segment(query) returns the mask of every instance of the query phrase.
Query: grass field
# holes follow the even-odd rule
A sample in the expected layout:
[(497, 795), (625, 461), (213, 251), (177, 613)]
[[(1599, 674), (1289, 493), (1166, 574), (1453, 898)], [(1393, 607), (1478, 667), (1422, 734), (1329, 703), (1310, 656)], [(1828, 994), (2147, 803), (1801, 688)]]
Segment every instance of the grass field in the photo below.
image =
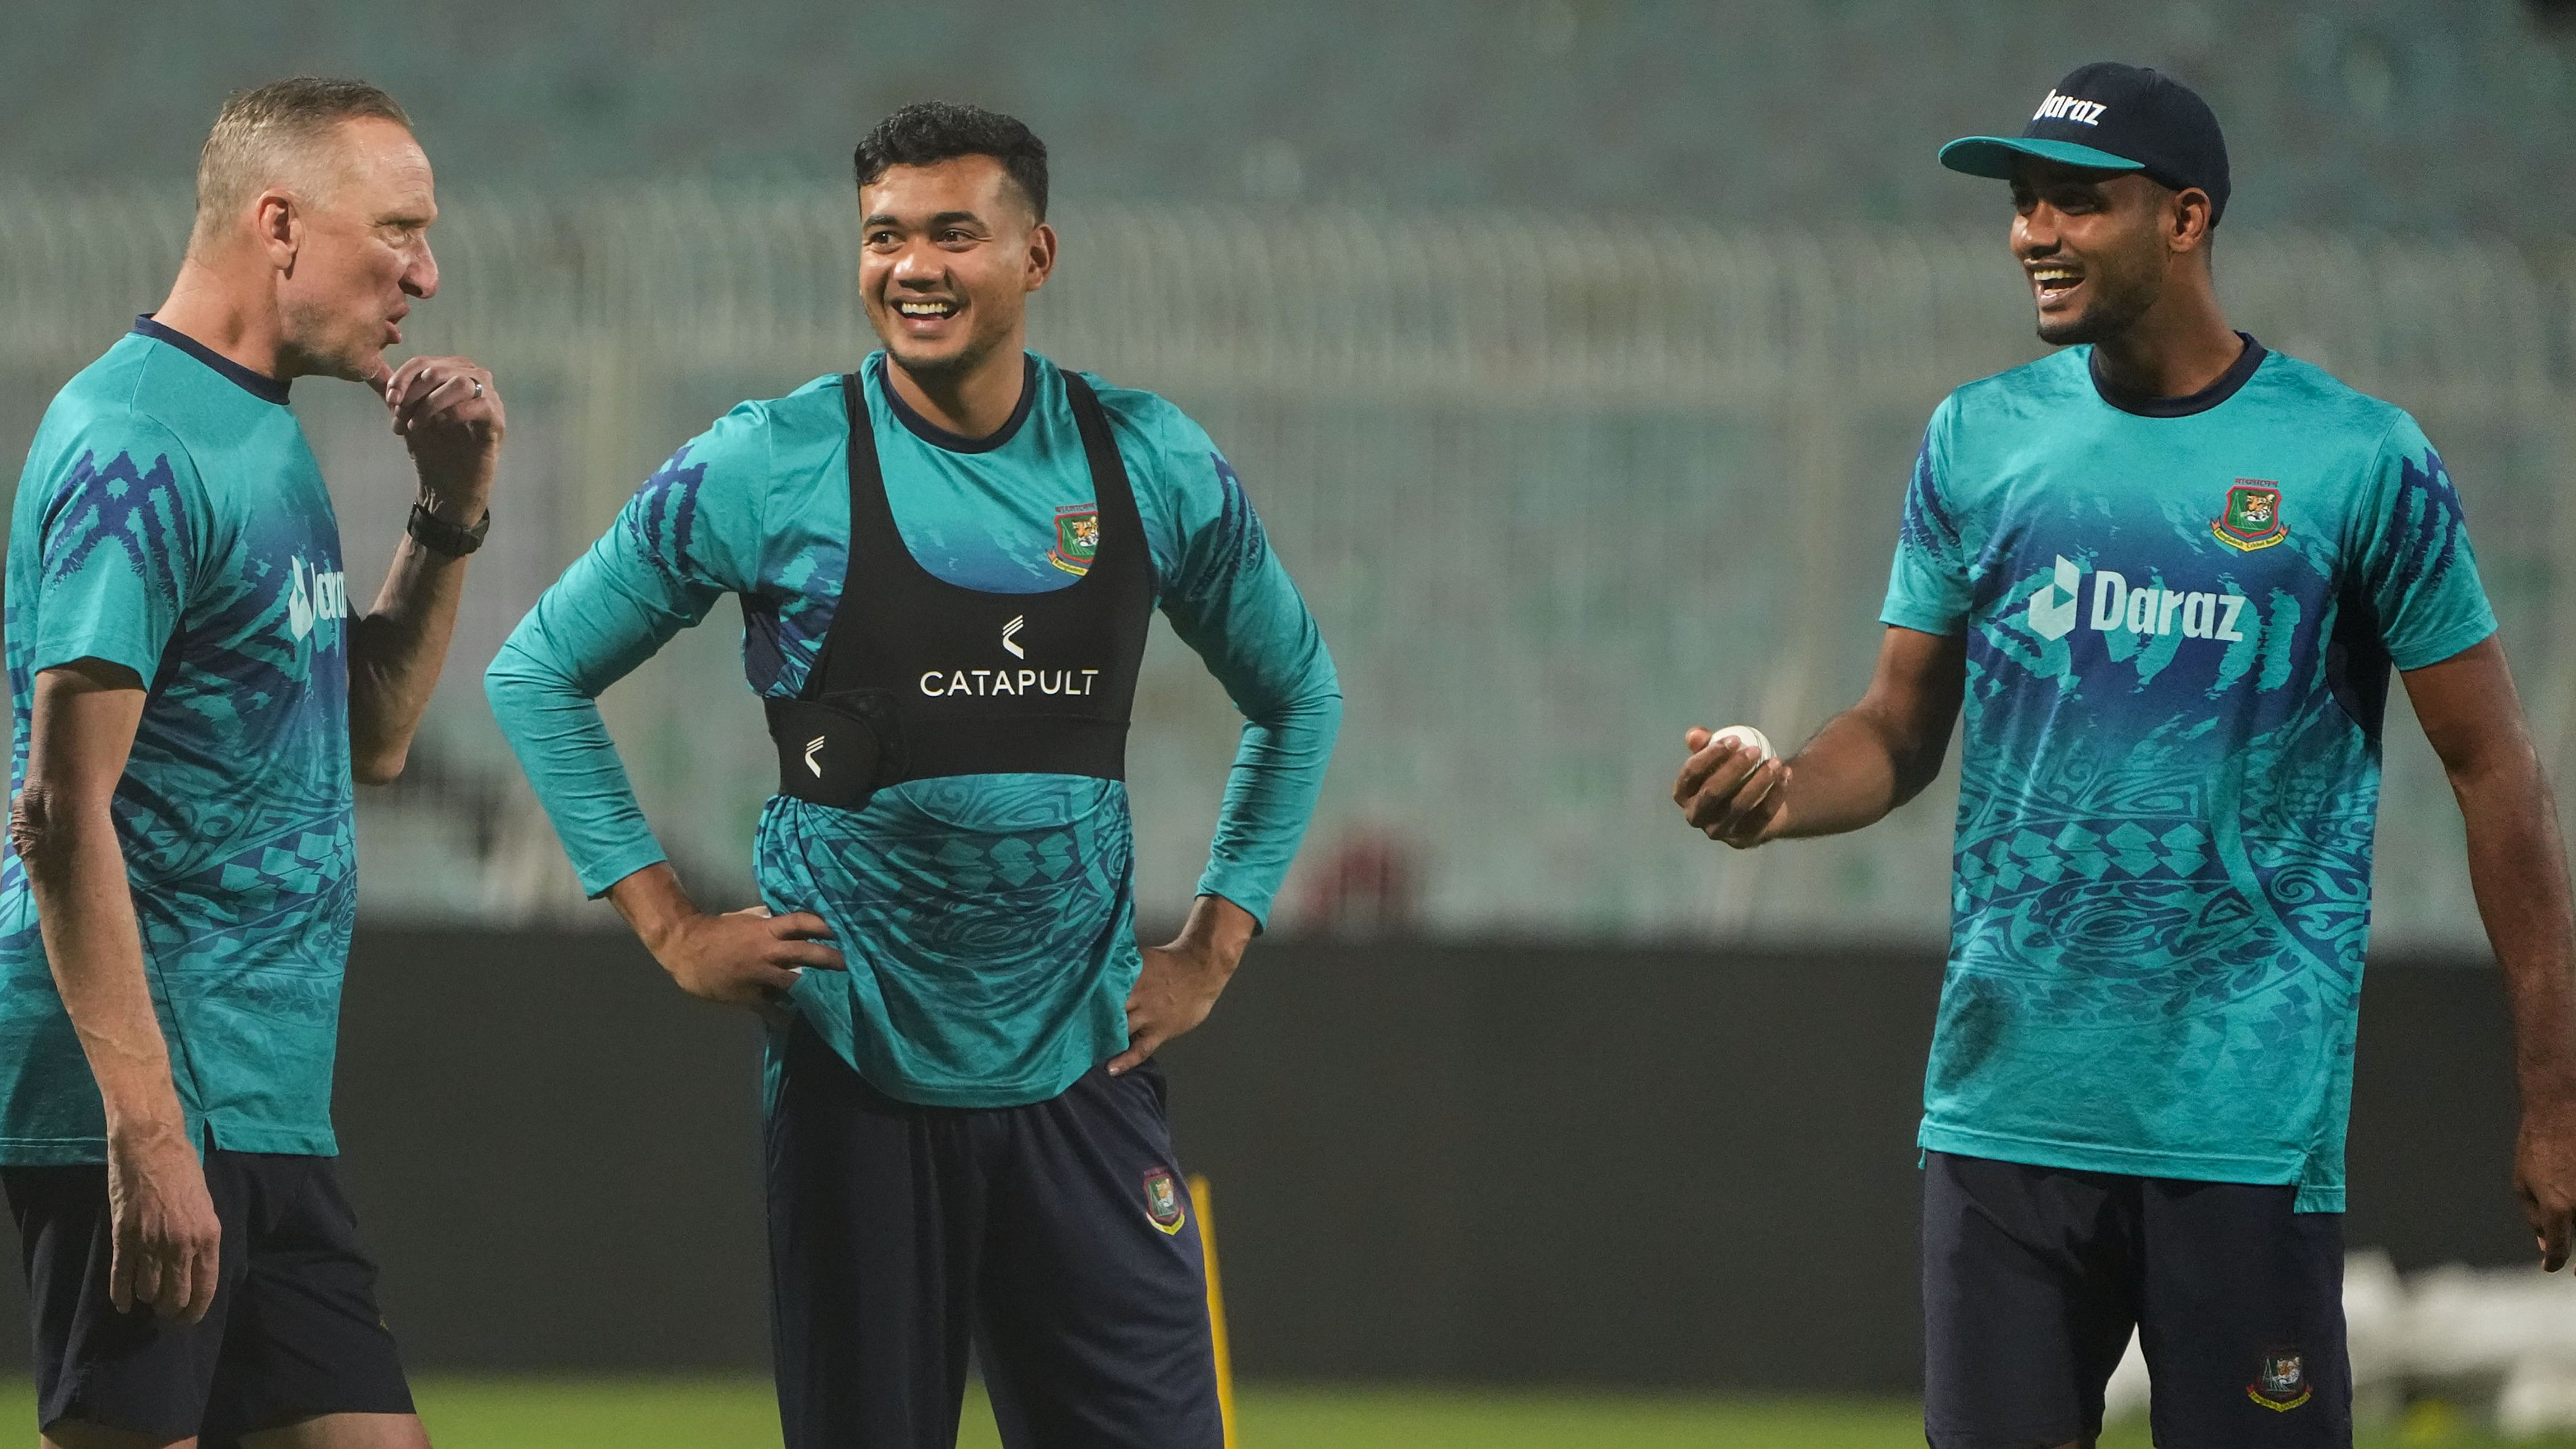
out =
[[(1874, 1449), (1903, 1449), (1923, 1443), (1914, 1405), (1899, 1400), (1805, 1401), (1488, 1392), (1257, 1387), (1241, 1396), (1241, 1449)], [(441, 1449), (771, 1449), (779, 1443), (773, 1398), (766, 1381), (739, 1379), (429, 1379), (417, 1386), (424, 1419)], [(2416, 1413), (2404, 1426), (2360, 1439), (2361, 1449), (2505, 1449), (2503, 1441), (2463, 1431), (2454, 1416), (2435, 1411)], [(961, 1449), (993, 1449), (998, 1443), (979, 1397), (968, 1403)], [(0, 1393), (0, 1420), (30, 1424), (33, 1411), (29, 1388), (15, 1382)], [(2147, 1449), (2143, 1427), (2127, 1426), (2106, 1437), (2103, 1449)], [(2576, 1449), (2576, 1438), (2523, 1442), (2516, 1449)]]

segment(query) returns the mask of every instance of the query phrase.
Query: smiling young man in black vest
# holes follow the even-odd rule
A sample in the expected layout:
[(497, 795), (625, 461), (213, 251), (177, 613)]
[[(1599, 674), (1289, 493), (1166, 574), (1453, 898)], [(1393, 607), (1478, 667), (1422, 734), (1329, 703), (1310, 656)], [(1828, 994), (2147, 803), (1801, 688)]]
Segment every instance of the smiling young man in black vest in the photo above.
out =
[[(673, 456), (515, 632), (487, 679), (494, 706), (591, 893), (607, 893), (680, 986), (699, 997), (761, 1009), (771, 1022), (766, 1138), (779, 1389), (788, 1448), (952, 1445), (973, 1341), (1008, 1444), (1213, 1449), (1222, 1442), (1196, 1223), (1167, 1133), (1156, 1048), (1203, 1021), (1267, 911), (1311, 812), (1340, 715), (1340, 692), (1322, 640), (1225, 460), (1197, 426), (1162, 398), (1093, 381), (1024, 350), (1026, 302), (1055, 264), (1043, 145), (1015, 119), (935, 102), (897, 111), (857, 148), (863, 301), (885, 350), (781, 399), (743, 404)], [(767, 709), (781, 780), (758, 825), (756, 870), (766, 907), (717, 917), (694, 908), (644, 823), (593, 699), (728, 592), (742, 600), (746, 676)], [(1140, 951), (1133, 934), (1132, 837), (1122, 766), (1137, 669), (1156, 606), (1225, 686), (1247, 719), (1198, 900), (1178, 940)]]

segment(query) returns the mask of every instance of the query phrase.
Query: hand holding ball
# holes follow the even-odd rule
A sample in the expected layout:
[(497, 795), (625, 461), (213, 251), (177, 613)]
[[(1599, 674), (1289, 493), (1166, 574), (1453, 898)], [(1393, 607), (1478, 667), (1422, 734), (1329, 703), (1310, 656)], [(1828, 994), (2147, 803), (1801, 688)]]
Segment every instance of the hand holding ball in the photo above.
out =
[(1710, 744), (1729, 743), (1754, 750), (1757, 754), (1756, 765), (1775, 759), (1777, 755), (1776, 749), (1760, 729), (1750, 725), (1739, 724), (1726, 727), (1715, 732), (1710, 739)]
[(1740, 724), (1713, 731), (1694, 726), (1684, 737), (1690, 753), (1675, 784), (1674, 799), (1691, 826), (1711, 838), (1739, 849), (1755, 847), (1781, 830), (1785, 810), (1784, 791), (1790, 768), (1764, 733), (1755, 726)]

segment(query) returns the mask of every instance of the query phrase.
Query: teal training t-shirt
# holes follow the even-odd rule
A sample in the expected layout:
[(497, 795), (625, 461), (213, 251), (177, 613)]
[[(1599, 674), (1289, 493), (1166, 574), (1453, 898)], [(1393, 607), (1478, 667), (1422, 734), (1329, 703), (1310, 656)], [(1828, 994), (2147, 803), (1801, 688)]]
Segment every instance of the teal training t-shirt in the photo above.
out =
[[(848, 972), (807, 971), (793, 996), (798, 1011), (875, 1087), (900, 1099), (937, 1106), (998, 1107), (1050, 1099), (1126, 1044), (1124, 1002), (1141, 963), (1133, 935), (1132, 826), (1123, 782), (1050, 774), (980, 774), (888, 786), (855, 812), (773, 795), (758, 823), (754, 874), (771, 910), (813, 910), (831, 925)], [(758, 695), (796, 694), (830, 626), (848, 565), (847, 411), (837, 377), (823, 377), (780, 400), (742, 403), (648, 478), (609, 531), (539, 600), (486, 675), (492, 706), (590, 893), (661, 859), (593, 699), (729, 593), (742, 599), (746, 680)], [(1229, 466), (1200, 428), (1163, 398), (1094, 380), (1146, 530), (1158, 606), (1247, 716), (1201, 887), (1265, 919), (1312, 810), (1340, 716), (1340, 689), (1322, 639)], [(861, 368), (888, 497), (903, 546), (937, 578), (984, 592), (1035, 593), (1070, 585), (1085, 567), (1095, 500), (1085, 455), (1054, 364), (1032, 355), (1019, 411), (991, 438), (968, 440), (939, 431), (889, 396), (880, 353)]]
[(2297, 1185), (2300, 1211), (2339, 1211), (2389, 671), (2432, 665), (2494, 632), (2451, 479), (2411, 417), (2250, 340), (2236, 368), (2201, 396), (2179, 400), (2112, 399), (2082, 346), (1956, 390), (1932, 416), (1911, 482), (1883, 622), (1967, 640), (1967, 678), (1950, 958), (1927, 1075), (1923, 1148), (2030, 1164), (2198, 1180)]
[[(6, 571), (6, 654), (14, 706), (13, 795), (25, 785), (35, 675), (87, 657), (123, 666), (148, 685), (147, 703), (112, 809), (141, 931), (145, 969), (190, 1130), (234, 1151), (333, 1155), (329, 1108), (339, 1000), (355, 904), (353, 798), (347, 717), (346, 603), (337, 524), (323, 481), (282, 385), (145, 320), (63, 388), (41, 421), (15, 499)], [(0, 855), (0, 1164), (43, 1165), (105, 1160), (102, 1101), (51, 976), (25, 868), (12, 849)]]

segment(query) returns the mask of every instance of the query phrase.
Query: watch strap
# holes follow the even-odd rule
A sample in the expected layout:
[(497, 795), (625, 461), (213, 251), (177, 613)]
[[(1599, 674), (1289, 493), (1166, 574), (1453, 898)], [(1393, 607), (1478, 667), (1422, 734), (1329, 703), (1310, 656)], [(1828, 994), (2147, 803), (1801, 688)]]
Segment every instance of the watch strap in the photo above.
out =
[(492, 515), (487, 507), (483, 517), (470, 527), (460, 526), (441, 519), (416, 502), (411, 511), (407, 526), (408, 534), (431, 551), (450, 557), (461, 557), (471, 554), (483, 545), (489, 530)]

